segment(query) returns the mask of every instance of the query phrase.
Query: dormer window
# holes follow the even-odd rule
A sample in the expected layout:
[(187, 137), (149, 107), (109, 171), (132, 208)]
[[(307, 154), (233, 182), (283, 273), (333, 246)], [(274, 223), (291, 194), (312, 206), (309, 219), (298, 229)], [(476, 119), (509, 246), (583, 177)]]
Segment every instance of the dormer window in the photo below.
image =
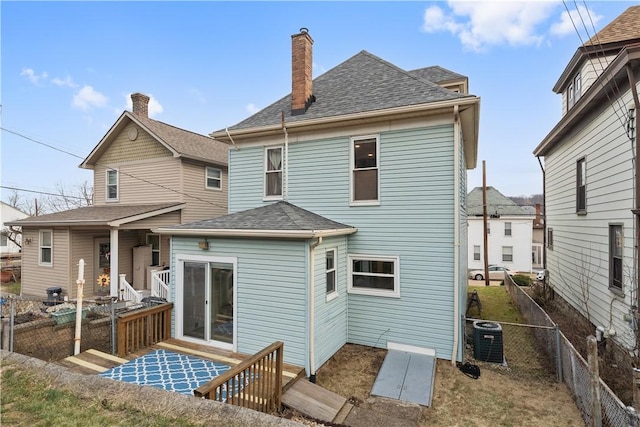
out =
[(567, 88), (567, 109), (571, 108), (578, 101), (581, 96), (581, 76), (579, 72), (573, 79)]
[(112, 169), (108, 169), (106, 172), (106, 201), (118, 201), (118, 170)]

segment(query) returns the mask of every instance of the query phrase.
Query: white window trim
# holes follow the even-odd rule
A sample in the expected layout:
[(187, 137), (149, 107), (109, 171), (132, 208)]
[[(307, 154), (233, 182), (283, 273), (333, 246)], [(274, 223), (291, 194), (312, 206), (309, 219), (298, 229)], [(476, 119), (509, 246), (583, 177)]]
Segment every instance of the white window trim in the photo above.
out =
[[(53, 246), (54, 240), (53, 242), (54, 237), (52, 229), (39, 229), (38, 244), (38, 266), (51, 267), (53, 266)], [(49, 248), (51, 253), (51, 262), (42, 262), (42, 248)], [(45, 232), (50, 233), (51, 237), (51, 242), (50, 246), (43, 246), (42, 242), (43, 240), (41, 235)]]
[[(374, 134), (370, 135), (364, 135), (350, 138), (350, 143), (349, 147), (350, 153), (350, 206), (376, 206), (380, 205), (380, 200), (381, 196), (380, 189), (381, 174), (380, 159), (380, 138), (378, 134)], [(354, 150), (356, 141), (358, 141), (372, 138), (376, 139), (376, 153), (377, 185), (377, 200), (354, 200), (354, 185), (355, 155)]]
[[(501, 251), (501, 258), (503, 263), (513, 263), (514, 261), (513, 246), (502, 246)], [(505, 256), (505, 248), (511, 248), (511, 254), (506, 254), (511, 256), (511, 260), (510, 261), (506, 261), (504, 258)]]
[[(284, 184), (284, 145), (276, 145), (274, 146), (270, 146), (264, 147), (263, 176), (263, 201), (279, 200), (283, 200)], [(282, 157), (280, 170), (281, 174), (281, 194), (279, 195), (267, 196), (267, 182), (268, 160), (268, 151), (273, 149), (277, 149), (280, 148)]]
[[(513, 223), (509, 221), (508, 221), (504, 223), (504, 230), (505, 228), (504, 235), (506, 237), (512, 237), (513, 233)], [(509, 225), (507, 228), (507, 224)]]
[(158, 265), (162, 265), (161, 256), (162, 235), (153, 233), (147, 233), (145, 237), (145, 241), (147, 245), (151, 245), (153, 244), (149, 242), (149, 236), (157, 236), (158, 238), (158, 249), (154, 250), (152, 245), (152, 253), (157, 250), (158, 256)]
[[(330, 248), (325, 251), (325, 269), (326, 267), (326, 252), (333, 252), (333, 256), (334, 264), (333, 268), (334, 276), (334, 291), (326, 293), (326, 281), (325, 284), (326, 302), (331, 301), (338, 297), (338, 267), (337, 269), (338, 263), (338, 257), (337, 259), (338, 253), (337, 248)], [(325, 281), (327, 274), (331, 271), (326, 269), (325, 274)]]
[[(205, 166), (205, 188), (209, 190), (213, 190), (220, 191), (222, 190), (222, 176), (223, 178), (222, 170), (218, 168), (209, 166)], [(210, 179), (209, 174), (209, 170), (213, 170), (218, 171), (219, 175), (219, 178), (211, 177), (211, 179), (218, 179), (219, 185), (219, 187), (213, 187), (208, 185), (208, 180)]]
[[(348, 254), (348, 293), (396, 298), (400, 298), (400, 275), (399, 256), (384, 256), (360, 254)], [(394, 262), (394, 291), (359, 288), (354, 288), (352, 284), (353, 274), (353, 260), (383, 261)]]
[[(119, 201), (120, 188), (119, 179), (119, 169), (115, 168), (107, 168), (105, 172), (105, 200), (108, 202), (115, 202)], [(109, 198), (109, 172), (116, 172), (116, 198)]]

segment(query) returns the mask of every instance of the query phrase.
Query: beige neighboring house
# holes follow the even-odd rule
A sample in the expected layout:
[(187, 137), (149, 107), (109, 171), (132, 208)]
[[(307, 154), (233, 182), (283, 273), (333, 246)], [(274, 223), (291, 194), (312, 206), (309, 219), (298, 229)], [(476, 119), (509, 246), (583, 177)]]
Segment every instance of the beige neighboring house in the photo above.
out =
[(169, 279), (168, 270), (162, 271), (169, 263), (169, 236), (154, 234), (150, 229), (220, 216), (227, 213), (228, 146), (222, 142), (148, 118), (148, 96), (137, 93), (132, 95), (133, 112), (125, 111), (81, 164), (81, 168), (93, 170), (94, 201), (91, 206), (9, 222), (23, 227), (22, 293), (30, 295), (45, 296), (49, 287), (61, 287), (64, 295), (75, 298), (79, 259), (85, 260), (85, 296), (100, 295), (123, 296), (129, 300), (140, 300), (144, 295), (165, 296)]
[[(0, 255), (4, 257), (5, 255), (18, 254), (20, 253), (20, 246), (7, 237), (8, 227), (4, 224), (7, 222), (22, 219), (28, 217), (29, 215), (14, 207), (4, 202), (0, 201)], [(17, 234), (16, 238), (19, 244), (21, 242), (21, 236)]]

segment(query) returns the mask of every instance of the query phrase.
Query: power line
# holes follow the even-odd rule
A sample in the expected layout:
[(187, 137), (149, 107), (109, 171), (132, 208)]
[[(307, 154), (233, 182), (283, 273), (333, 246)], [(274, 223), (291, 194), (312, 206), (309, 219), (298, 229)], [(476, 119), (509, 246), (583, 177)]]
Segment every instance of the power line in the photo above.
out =
[(82, 200), (85, 200), (85, 197), (67, 195), (59, 194), (48, 192), (33, 190), (7, 186), (1, 185), (0, 184), (0, 188), (18, 191), (34, 193), (59, 197), (70, 198)]

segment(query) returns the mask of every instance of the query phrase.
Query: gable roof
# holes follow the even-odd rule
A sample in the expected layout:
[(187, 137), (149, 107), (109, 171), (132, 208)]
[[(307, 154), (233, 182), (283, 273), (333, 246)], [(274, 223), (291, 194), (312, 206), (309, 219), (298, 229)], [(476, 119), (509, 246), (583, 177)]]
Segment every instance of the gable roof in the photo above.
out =
[(150, 118), (124, 111), (107, 133), (80, 165), (81, 168), (92, 168), (106, 149), (113, 138), (119, 134), (125, 126), (131, 122), (135, 123), (171, 152), (174, 157), (181, 157), (226, 166), (228, 162), (228, 145), (209, 137), (176, 127)]
[(451, 81), (455, 80), (466, 79), (467, 77), (444, 68), (439, 66), (431, 66), (427, 67), (408, 71), (408, 73), (415, 76), (432, 82), (438, 84), (445, 82)]
[(135, 221), (182, 209), (186, 204), (178, 202), (173, 203), (134, 205), (104, 205), (83, 207), (75, 209), (49, 214), (29, 217), (24, 219), (10, 222), (6, 224), (26, 227), (24, 226), (66, 226), (79, 225), (86, 226), (90, 225), (107, 226), (116, 226)]
[[(496, 189), (490, 186), (486, 186), (487, 210), (487, 215), (521, 215), (532, 216), (527, 210), (522, 208), (511, 199), (505, 196)], [(467, 195), (467, 213), (469, 217), (474, 216), (483, 216), (483, 194), (482, 187), (476, 187)]]
[[(443, 88), (433, 82), (420, 77), (417, 73), (412, 74), (364, 50), (313, 80), (313, 93), (315, 100), (304, 114), (291, 115), (291, 94), (286, 96), (237, 124), (228, 128), (229, 131), (281, 124), (283, 112), (286, 123), (292, 123), (314, 119), (326, 118), (406, 106), (475, 97), (456, 93)], [(221, 133), (221, 129), (211, 134)]]
[(154, 232), (166, 234), (238, 237), (296, 238), (305, 239), (324, 236), (343, 235), (355, 233), (357, 228), (336, 222), (314, 213), (284, 201), (279, 201), (267, 205), (211, 219), (167, 227), (157, 228)]
[(631, 6), (597, 33), (589, 40), (582, 45), (585, 46), (590, 46), (613, 43), (622, 42), (636, 39), (640, 39), (640, 6)]

